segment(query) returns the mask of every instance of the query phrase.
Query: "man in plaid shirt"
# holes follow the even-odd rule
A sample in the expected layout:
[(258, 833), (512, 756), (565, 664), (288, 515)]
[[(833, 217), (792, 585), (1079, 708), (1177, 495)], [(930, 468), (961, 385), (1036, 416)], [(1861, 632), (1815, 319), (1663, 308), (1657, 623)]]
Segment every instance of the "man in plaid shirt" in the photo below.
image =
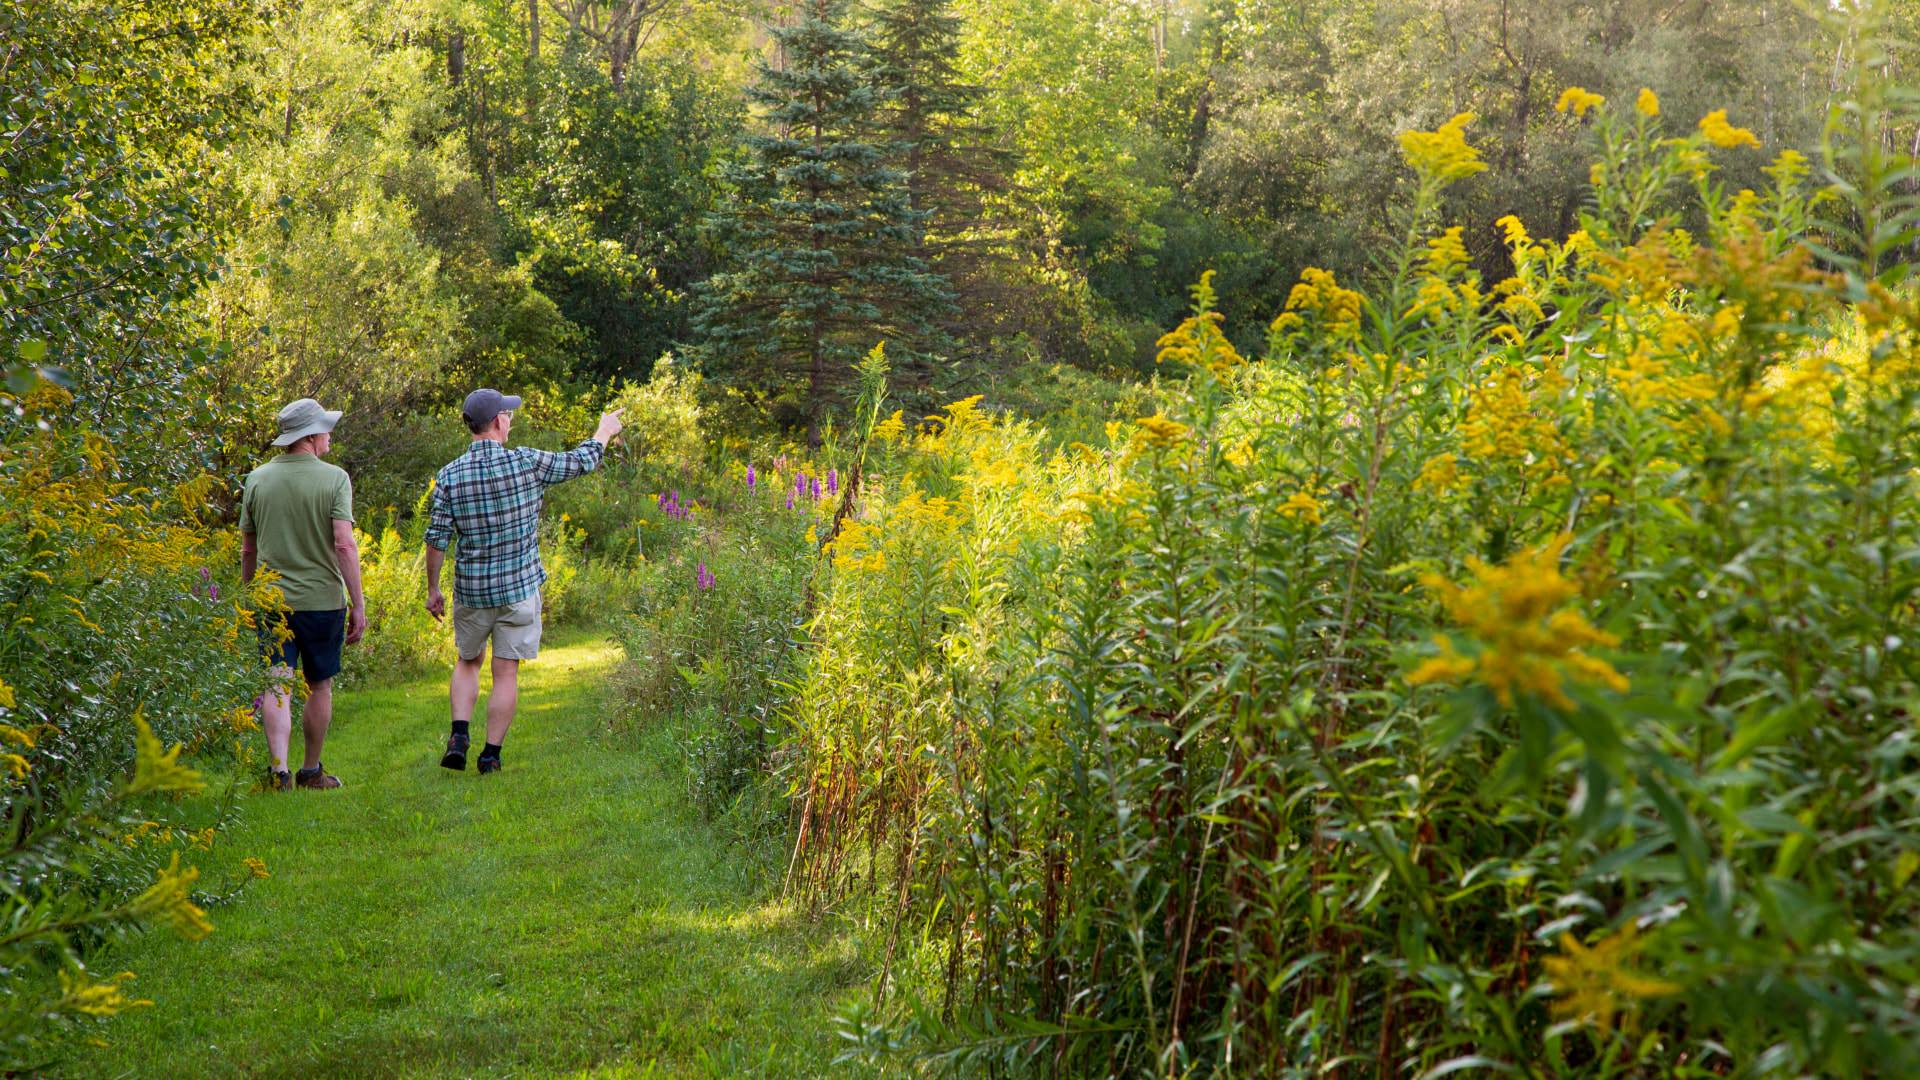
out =
[(486, 742), (477, 764), (482, 775), (501, 769), (501, 747), (516, 711), (518, 662), (536, 658), (541, 634), (541, 587), (546, 577), (537, 542), (544, 489), (596, 470), (609, 442), (622, 431), (621, 409), (603, 415), (592, 437), (564, 453), (506, 447), (513, 414), (522, 399), (483, 388), (467, 396), (462, 415), (474, 438), (465, 453), (439, 470), (430, 498), (425, 555), (428, 612), (438, 621), (447, 612), (439, 581), (447, 548), (457, 540), (453, 595), (453, 618), (458, 656), (450, 684), (452, 730), (441, 765), (463, 771), (470, 742), (469, 725), (478, 697), (480, 667), (491, 640), (493, 685), (487, 708)]

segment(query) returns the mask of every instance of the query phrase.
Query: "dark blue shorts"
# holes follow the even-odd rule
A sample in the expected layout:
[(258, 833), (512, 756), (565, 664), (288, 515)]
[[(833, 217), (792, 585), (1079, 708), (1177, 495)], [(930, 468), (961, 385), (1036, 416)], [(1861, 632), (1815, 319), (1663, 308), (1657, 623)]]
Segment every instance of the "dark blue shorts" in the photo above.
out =
[[(261, 644), (269, 666), (283, 665), (302, 670), (308, 684), (313, 685), (332, 678), (340, 672), (347, 613), (345, 608), (333, 610), (260, 613), (258, 619)], [(276, 641), (276, 628), (284, 621), (293, 635), (284, 641)]]

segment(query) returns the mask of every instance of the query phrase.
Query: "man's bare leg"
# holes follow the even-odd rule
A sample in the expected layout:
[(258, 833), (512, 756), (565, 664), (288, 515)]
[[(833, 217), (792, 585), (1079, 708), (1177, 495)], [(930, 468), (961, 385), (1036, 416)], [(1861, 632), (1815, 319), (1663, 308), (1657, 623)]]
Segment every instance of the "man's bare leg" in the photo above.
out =
[(477, 700), (481, 667), (485, 652), (471, 659), (458, 658), (453, 669), (450, 688), (451, 718), (456, 724), (470, 722)]
[(330, 723), (332, 707), (332, 678), (309, 686), (309, 693), (303, 709), (302, 723), (304, 742), (304, 769), (309, 770), (317, 769), (321, 762), (321, 752)]
[(270, 676), (276, 683), (261, 696), (261, 724), (268, 744), (272, 771), (287, 771), (291, 728), (291, 707), (289, 685), (294, 672), (289, 666), (277, 665), (270, 670)]
[(513, 720), (517, 706), (517, 680), (519, 660), (495, 657), (491, 665), (493, 681), (489, 695), (487, 713), (487, 743), (492, 746), (501, 746)]

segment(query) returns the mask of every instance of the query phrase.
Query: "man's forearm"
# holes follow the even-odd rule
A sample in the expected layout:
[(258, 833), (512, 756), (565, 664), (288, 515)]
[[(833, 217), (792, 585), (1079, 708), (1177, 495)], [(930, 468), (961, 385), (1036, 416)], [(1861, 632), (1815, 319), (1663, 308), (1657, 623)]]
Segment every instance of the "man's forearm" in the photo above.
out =
[(357, 544), (336, 547), (336, 558), (349, 595), (351, 608), (355, 610), (365, 610), (361, 569), (358, 554)]
[(258, 561), (258, 548), (253, 538), (250, 534), (243, 537), (240, 560), (241, 580), (243, 584), (249, 584), (257, 573)]
[(425, 572), (427, 589), (430, 594), (439, 591), (439, 581), (445, 556), (445, 551), (428, 544), (425, 550)]

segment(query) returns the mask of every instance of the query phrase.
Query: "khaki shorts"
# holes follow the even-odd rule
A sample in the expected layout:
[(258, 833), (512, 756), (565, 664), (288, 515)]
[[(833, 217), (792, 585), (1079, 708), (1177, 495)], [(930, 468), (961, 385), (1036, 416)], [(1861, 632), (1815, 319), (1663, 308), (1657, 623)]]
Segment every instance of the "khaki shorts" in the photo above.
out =
[(468, 661), (484, 655), (490, 636), (495, 659), (529, 660), (537, 658), (542, 629), (541, 614), (541, 593), (537, 592), (511, 605), (492, 607), (469, 607), (456, 602), (453, 607), (453, 622), (458, 656)]

